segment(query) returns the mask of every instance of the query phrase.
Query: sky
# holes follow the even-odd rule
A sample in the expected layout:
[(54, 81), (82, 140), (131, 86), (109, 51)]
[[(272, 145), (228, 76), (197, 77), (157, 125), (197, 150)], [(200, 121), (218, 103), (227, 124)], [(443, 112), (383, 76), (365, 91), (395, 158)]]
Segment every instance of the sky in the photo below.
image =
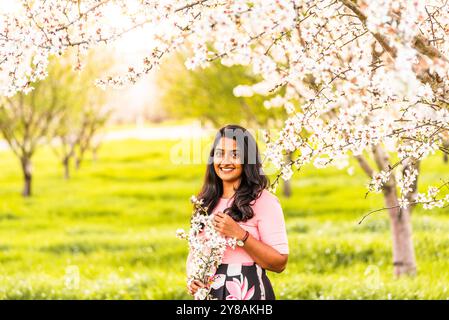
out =
[[(123, 118), (130, 117), (134, 118), (138, 122), (142, 120), (138, 117), (144, 113), (151, 114), (155, 112), (154, 108), (158, 108), (157, 93), (157, 85), (154, 72), (153, 71), (135, 84), (130, 86), (125, 89), (110, 89), (112, 94), (114, 103), (117, 107), (116, 115)], [(127, 70), (128, 66), (139, 65), (145, 55), (151, 53), (151, 43), (141, 40), (149, 37), (144, 35), (149, 34), (150, 30), (135, 30), (126, 35), (114, 45), (114, 51), (115, 57), (119, 63), (117, 67), (118, 72), (123, 72)]]

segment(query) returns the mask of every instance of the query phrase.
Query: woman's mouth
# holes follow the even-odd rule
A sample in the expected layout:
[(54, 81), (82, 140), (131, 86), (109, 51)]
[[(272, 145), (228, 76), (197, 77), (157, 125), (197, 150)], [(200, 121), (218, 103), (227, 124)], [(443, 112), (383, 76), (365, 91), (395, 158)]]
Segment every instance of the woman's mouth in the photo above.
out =
[(231, 167), (220, 167), (220, 170), (225, 173), (229, 173), (233, 171), (235, 168)]

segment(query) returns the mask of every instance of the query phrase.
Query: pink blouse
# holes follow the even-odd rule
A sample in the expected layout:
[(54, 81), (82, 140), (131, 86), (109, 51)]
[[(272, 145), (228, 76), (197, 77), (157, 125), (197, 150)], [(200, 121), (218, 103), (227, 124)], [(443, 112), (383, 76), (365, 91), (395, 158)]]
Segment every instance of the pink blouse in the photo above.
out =
[[(246, 230), (255, 238), (272, 247), (282, 254), (289, 254), (288, 242), (283, 211), (277, 197), (265, 189), (260, 196), (251, 206), (254, 212), (254, 216), (250, 219), (244, 222), (238, 222), (241, 227)], [(242, 264), (249, 264), (255, 262), (243, 247), (236, 246), (236, 248), (227, 247), (223, 257), (222, 263), (225, 264), (237, 263)], [(228, 207), (232, 204), (230, 199), (221, 198), (211, 214), (215, 214), (219, 211), (223, 212)]]

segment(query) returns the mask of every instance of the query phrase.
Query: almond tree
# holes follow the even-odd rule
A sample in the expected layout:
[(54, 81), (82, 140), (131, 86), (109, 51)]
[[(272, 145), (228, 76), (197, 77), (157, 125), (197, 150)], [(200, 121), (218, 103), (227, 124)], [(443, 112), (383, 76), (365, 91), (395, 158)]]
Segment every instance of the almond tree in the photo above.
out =
[[(110, 115), (110, 111), (106, 104), (106, 95), (104, 91), (90, 84), (97, 73), (107, 70), (109, 63), (113, 61), (108, 57), (93, 52), (88, 58), (88, 65), (80, 75), (74, 78), (60, 77), (59, 82), (60, 86), (64, 86), (70, 93), (65, 99), (64, 103), (65, 107), (62, 113), (55, 131), (54, 136), (53, 150), (60, 160), (64, 168), (64, 178), (69, 180), (72, 161), (75, 161), (75, 169), (79, 168), (84, 157), (85, 152), (92, 147), (92, 141), (99, 130), (103, 128)], [(70, 56), (66, 56), (63, 61), (67, 63)]]
[[(68, 108), (63, 112), (54, 134), (58, 144), (52, 148), (60, 160), (64, 168), (64, 178), (69, 180), (72, 160), (75, 160), (75, 168), (79, 169), (84, 158), (86, 151), (90, 149), (94, 150), (98, 149), (100, 141), (96, 141), (96, 144), (93, 143), (95, 137), (99, 130), (103, 128), (109, 118), (111, 111), (105, 107), (94, 104), (95, 105), (83, 105), (82, 109), (74, 109)], [(67, 112), (68, 110), (73, 112)]]
[(89, 109), (85, 109), (82, 116), (82, 125), (83, 129), (80, 133), (78, 143), (74, 153), (75, 157), (75, 168), (79, 170), (84, 159), (86, 152), (90, 150), (92, 153), (94, 160), (97, 160), (97, 154), (103, 140), (102, 136), (99, 132), (105, 125), (111, 116), (112, 110), (104, 107), (95, 106)]
[(33, 84), (34, 89), (31, 93), (27, 94), (20, 92), (13, 97), (3, 97), (0, 106), (0, 132), (17, 158), (19, 159), (23, 175), (24, 184), (22, 195), (29, 198), (32, 194), (32, 187), (33, 173), (32, 158), (40, 144), (53, 137), (58, 127), (63, 114), (67, 107), (65, 103), (69, 94), (66, 87), (60, 85), (64, 78), (75, 76), (62, 68), (52, 68), (50, 77), (43, 81)]
[[(272, 188), (281, 177), (288, 180), (295, 170), (310, 162), (319, 168), (334, 164), (345, 166), (349, 156), (355, 156), (371, 179), (369, 191), (383, 192), (392, 223), (393, 239), (393, 255), (396, 275), (416, 273), (410, 218), (411, 208), (419, 202), (426, 209), (443, 206), (448, 203), (447, 182), (439, 186), (429, 186), (427, 193), (419, 193), (416, 188), (420, 161), (437, 150), (449, 152), (442, 142), (442, 133), (449, 127), (449, 60), (449, 3), (442, 0), (254, 0), (141, 1), (95, 0), (22, 0), (17, 12), (4, 17), (0, 29), (1, 92), (8, 96), (19, 90), (29, 92), (33, 81), (45, 77), (49, 56), (61, 54), (69, 47), (77, 48), (80, 59), (91, 48), (100, 44), (109, 44), (135, 28), (148, 28), (148, 33), (141, 41), (148, 41), (151, 48), (140, 64), (129, 67), (127, 72), (97, 80), (99, 86), (118, 86), (133, 83), (156, 67), (167, 54), (187, 45), (195, 54), (185, 62), (188, 68), (207, 67), (210, 62), (219, 59), (223, 65), (248, 65), (262, 80), (252, 86), (236, 86), (234, 93), (240, 96), (263, 95), (276, 97), (265, 100), (265, 104), (284, 107), (289, 116), (279, 135), (270, 139), (267, 155), (281, 171)], [(372, 154), (376, 167), (368, 167), (365, 155)], [(296, 150), (297, 156), (285, 162), (285, 154)]]

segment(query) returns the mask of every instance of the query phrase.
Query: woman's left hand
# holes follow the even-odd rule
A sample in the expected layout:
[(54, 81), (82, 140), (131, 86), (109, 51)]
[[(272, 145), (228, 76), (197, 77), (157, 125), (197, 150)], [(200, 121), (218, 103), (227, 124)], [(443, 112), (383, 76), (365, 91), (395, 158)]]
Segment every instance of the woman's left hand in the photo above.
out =
[(244, 236), (245, 232), (245, 231), (233, 218), (226, 214), (222, 212), (218, 212), (215, 214), (214, 221), (214, 226), (215, 230), (219, 232), (223, 235), (228, 237), (240, 239)]

